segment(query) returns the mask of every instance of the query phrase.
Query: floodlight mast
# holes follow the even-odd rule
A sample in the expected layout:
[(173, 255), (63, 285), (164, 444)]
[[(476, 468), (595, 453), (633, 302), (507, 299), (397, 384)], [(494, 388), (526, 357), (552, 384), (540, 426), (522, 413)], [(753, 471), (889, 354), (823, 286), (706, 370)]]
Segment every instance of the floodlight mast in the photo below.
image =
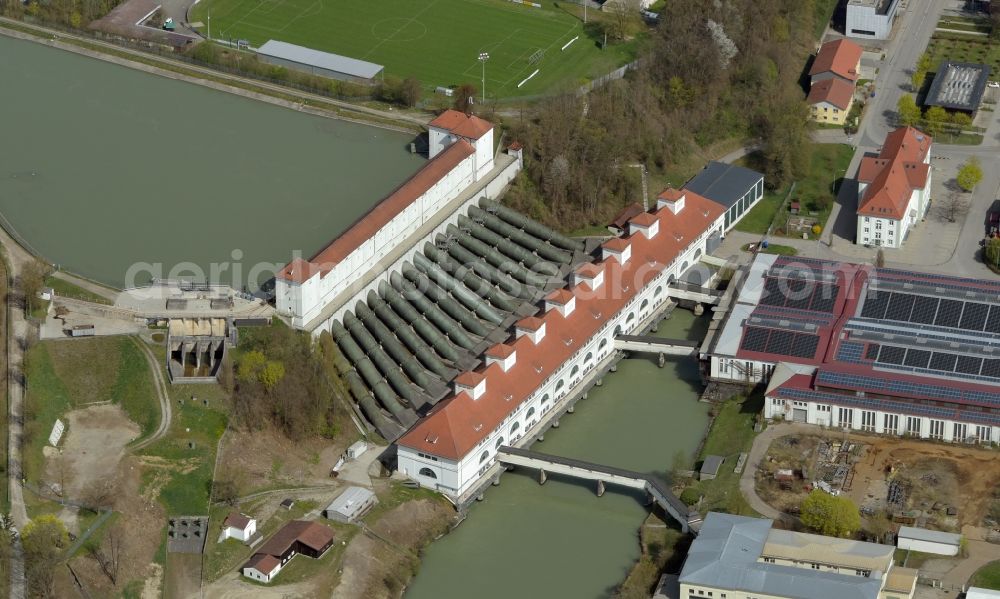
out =
[(485, 52), (480, 52), (478, 58), (482, 65), (482, 73), (481, 96), (481, 101), (485, 106), (485, 67), (486, 61), (490, 59), (489, 53)]

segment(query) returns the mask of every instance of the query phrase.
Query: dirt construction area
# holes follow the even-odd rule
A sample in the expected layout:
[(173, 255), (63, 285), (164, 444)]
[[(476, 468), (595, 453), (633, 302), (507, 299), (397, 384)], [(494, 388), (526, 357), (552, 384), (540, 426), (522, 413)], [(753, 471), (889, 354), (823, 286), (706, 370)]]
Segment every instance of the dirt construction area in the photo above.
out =
[(1000, 461), (996, 451), (965, 445), (955, 445), (916, 440), (830, 433), (790, 435), (776, 439), (769, 449), (756, 476), (757, 492), (767, 503), (785, 512), (795, 514), (808, 493), (815, 487), (849, 496), (867, 517), (885, 513), (897, 524), (925, 526), (936, 530), (959, 531), (966, 525), (996, 528), (1000, 514)]

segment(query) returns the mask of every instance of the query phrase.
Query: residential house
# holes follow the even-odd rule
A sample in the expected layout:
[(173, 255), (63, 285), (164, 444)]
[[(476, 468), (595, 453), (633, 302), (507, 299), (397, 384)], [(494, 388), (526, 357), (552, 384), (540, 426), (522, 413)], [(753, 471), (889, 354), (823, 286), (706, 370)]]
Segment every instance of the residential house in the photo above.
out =
[(826, 43), (822, 46), (810, 70), (810, 90), (807, 101), (810, 106), (810, 117), (817, 122), (840, 125), (844, 124), (853, 104), (855, 87), (860, 74), (862, 50), (860, 46), (846, 39), (840, 39)]
[(255, 519), (246, 515), (237, 512), (233, 512), (227, 516), (223, 523), (223, 527), (219, 539), (220, 542), (230, 538), (245, 542), (249, 541), (256, 533), (257, 524)]

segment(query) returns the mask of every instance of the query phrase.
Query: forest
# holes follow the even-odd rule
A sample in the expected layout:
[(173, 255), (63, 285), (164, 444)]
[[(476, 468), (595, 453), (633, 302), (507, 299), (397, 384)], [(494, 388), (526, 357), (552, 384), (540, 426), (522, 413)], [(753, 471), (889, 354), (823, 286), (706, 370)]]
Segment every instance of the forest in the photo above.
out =
[[(717, 144), (759, 140), (767, 184), (779, 188), (808, 166), (810, 145), (806, 103), (800, 81), (814, 46), (814, 0), (672, 0), (667, 3), (645, 54), (625, 78), (598, 88), (585, 97), (567, 93), (540, 102), (530, 115), (507, 120), (508, 135), (524, 144), (526, 173), (507, 195), (507, 203), (545, 222), (568, 231), (607, 223), (622, 207), (641, 198), (639, 171), (629, 165), (644, 164), (655, 181), (693, 155), (701, 155)], [(670, 181), (677, 187), (684, 181)]]

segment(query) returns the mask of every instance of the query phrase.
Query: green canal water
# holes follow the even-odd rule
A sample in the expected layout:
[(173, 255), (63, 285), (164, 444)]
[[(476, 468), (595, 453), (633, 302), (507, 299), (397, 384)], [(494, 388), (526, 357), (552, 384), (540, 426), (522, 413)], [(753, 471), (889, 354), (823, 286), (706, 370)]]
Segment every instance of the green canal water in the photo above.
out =
[[(540, 598), (596, 599), (609, 596), (639, 556), (638, 529), (648, 512), (641, 495), (610, 486), (603, 497), (597, 498), (594, 486), (551, 477), (544, 486), (538, 485), (533, 471), (520, 470), (503, 475), (500, 486), (487, 489), (484, 501), (473, 506), (466, 521), (450, 534), (430, 546), (405, 599), (463, 599), (474, 595), (483, 599)], [(646, 472), (666, 473), (678, 451), (694, 454), (708, 423), (708, 405), (696, 402), (701, 390), (696, 361), (677, 357), (660, 370), (653, 360), (639, 358), (620, 361), (617, 373), (606, 375), (602, 387), (592, 389), (588, 398), (577, 403), (575, 413), (562, 417), (560, 428), (547, 431), (544, 442), (535, 443), (535, 450)], [(689, 311), (677, 309), (669, 320), (660, 323), (658, 336), (701, 340), (707, 327), (708, 318), (695, 318)]]
[[(296, 249), (308, 258), (421, 166), (423, 159), (407, 152), (411, 136), (367, 126), (321, 118), (191, 84), (183, 83), (32, 43), (0, 36), (0, 212), (17, 233), (46, 259), (76, 273), (116, 286), (125, 285), (130, 265), (141, 262), (161, 265), (164, 278), (176, 267), (189, 263), (208, 276), (211, 264), (241, 263), (243, 274), (235, 281), (241, 288), (254, 264), (285, 264)], [(216, 279), (232, 284), (234, 275), (218, 266)], [(174, 274), (192, 275), (179, 269)]]

